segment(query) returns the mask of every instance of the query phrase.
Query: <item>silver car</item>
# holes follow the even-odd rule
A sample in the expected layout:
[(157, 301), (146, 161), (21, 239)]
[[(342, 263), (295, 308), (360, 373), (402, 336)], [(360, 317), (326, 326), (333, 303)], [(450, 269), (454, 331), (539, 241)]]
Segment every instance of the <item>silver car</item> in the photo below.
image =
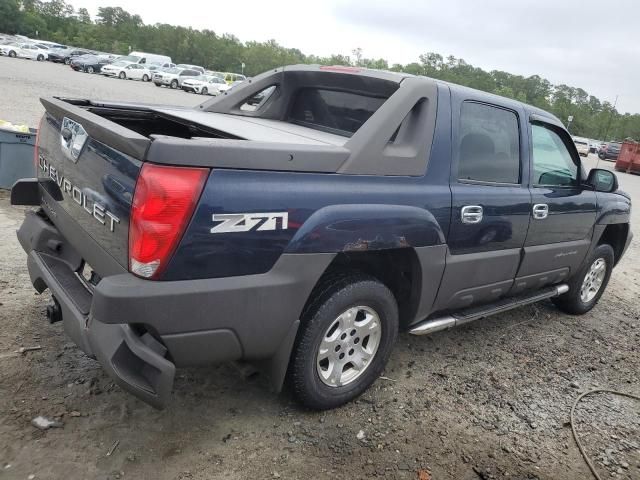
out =
[(173, 89), (181, 87), (184, 80), (200, 76), (202, 74), (196, 70), (176, 68), (178, 67), (155, 72), (153, 75), (153, 83), (157, 86), (167, 86)]

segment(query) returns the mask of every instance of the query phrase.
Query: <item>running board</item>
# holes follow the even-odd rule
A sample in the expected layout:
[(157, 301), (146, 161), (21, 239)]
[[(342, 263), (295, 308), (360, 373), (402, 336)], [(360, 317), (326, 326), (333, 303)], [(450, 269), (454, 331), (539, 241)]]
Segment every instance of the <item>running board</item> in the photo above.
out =
[(569, 291), (569, 286), (565, 284), (561, 284), (527, 295), (523, 295), (511, 298), (504, 299), (495, 303), (479, 307), (475, 307), (450, 315), (427, 320), (410, 329), (408, 332), (414, 335), (424, 335), (451, 328), (482, 318), (500, 313), (522, 306), (561, 295)]

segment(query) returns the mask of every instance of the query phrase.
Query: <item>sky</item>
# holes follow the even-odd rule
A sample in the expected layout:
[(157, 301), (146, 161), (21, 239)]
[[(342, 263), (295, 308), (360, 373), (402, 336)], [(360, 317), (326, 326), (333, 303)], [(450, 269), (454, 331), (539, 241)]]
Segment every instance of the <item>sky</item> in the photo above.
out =
[(131, 13), (140, 15), (146, 24), (166, 23), (233, 34), (242, 41), (274, 39), (283, 46), (300, 49), (303, 53), (327, 56), (333, 53), (351, 56), (353, 48), (361, 48), (366, 58), (386, 58), (390, 64), (416, 62), (420, 53), (433, 52), (465, 59), (470, 64), (490, 71), (496, 69), (526, 76), (537, 74), (554, 83), (580, 87), (601, 100), (613, 103), (618, 95), (617, 107), (620, 112), (640, 113), (640, 0), (460, 0), (269, 0), (214, 1), (192, 0), (183, 8), (180, 3), (157, 0), (69, 0), (76, 8), (85, 7), (94, 16), (99, 6), (119, 6)]

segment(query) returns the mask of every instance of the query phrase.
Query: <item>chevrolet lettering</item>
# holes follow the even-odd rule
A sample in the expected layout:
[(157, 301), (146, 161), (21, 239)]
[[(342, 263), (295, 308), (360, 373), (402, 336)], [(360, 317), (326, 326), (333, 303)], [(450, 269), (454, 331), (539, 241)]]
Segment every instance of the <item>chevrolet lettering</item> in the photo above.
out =
[[(87, 195), (78, 187), (74, 185), (66, 178), (58, 172), (56, 168), (48, 163), (41, 153), (38, 158), (39, 169), (48, 177), (55, 182), (61, 192), (71, 197), (75, 203), (82, 207), (85, 212), (92, 216), (100, 223), (107, 226), (112, 233), (115, 229), (115, 225), (120, 223), (120, 219), (100, 204), (87, 198)], [(50, 205), (46, 202), (42, 203), (48, 207), (49, 211), (53, 212)]]
[[(280, 391), (286, 381), (297, 400), (314, 409), (334, 408), (357, 397), (382, 375), (399, 332), (426, 335), (546, 299), (568, 314), (581, 315), (595, 308), (631, 240), (629, 195), (619, 189), (615, 174), (605, 169), (586, 170), (568, 131), (553, 114), (511, 99), (412, 74), (339, 66), (297, 65), (275, 68), (202, 103), (196, 108), (58, 98), (41, 98), (46, 111), (38, 134), (39, 178), (19, 180), (12, 189), (12, 204), (40, 206), (38, 212), (28, 211), (18, 233), (34, 288), (53, 294), (50, 319), (62, 317), (66, 333), (124, 389), (160, 409), (170, 400), (177, 368), (233, 361), (249, 362), (269, 378), (273, 390)], [(77, 272), (91, 265), (91, 286), (84, 285)]]

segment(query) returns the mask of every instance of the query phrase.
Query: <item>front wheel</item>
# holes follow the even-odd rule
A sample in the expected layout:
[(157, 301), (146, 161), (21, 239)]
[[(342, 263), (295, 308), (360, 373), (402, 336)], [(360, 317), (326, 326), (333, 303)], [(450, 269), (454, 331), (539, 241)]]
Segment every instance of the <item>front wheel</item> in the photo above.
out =
[(581, 315), (590, 311), (597, 303), (604, 292), (609, 281), (614, 263), (614, 252), (612, 247), (607, 244), (602, 244), (595, 248), (580, 271), (573, 277), (569, 283), (570, 288), (568, 292), (558, 297), (552, 298), (553, 303), (564, 312), (575, 315)]
[(606, 155), (605, 154), (601, 152), (601, 153), (598, 154), (598, 156), (601, 160), (605, 160)]
[(201, 91), (201, 94), (204, 95), (208, 95), (208, 91), (207, 87), (203, 87)]
[(71, 59), (69, 58), (65, 58), (64, 61), (65, 65), (69, 65), (71, 61)]
[(398, 308), (394, 296), (386, 286), (373, 277), (355, 273), (329, 277), (316, 288), (309, 305), (303, 313), (299, 332), (289, 368), (290, 379), (295, 397), (305, 406), (316, 409), (327, 409), (339, 406), (359, 396), (379, 377), (387, 362), (398, 332)]
[(172, 82), (171, 80), (170, 87), (172, 89), (177, 89), (178, 87), (178, 82), (177, 80), (173, 80)]
[(149, 79), (148, 75), (144, 74), (142, 78), (143, 82), (148, 82), (149, 80)]
[(93, 66), (89, 66), (88, 68), (87, 66), (87, 71), (89, 74), (93, 74), (94, 73), (94, 69)]
[(124, 80), (125, 78), (126, 80), (126, 76), (125, 72), (120, 72), (120, 74), (118, 75), (120, 79)]
[(16, 56), (16, 52), (14, 51), (10, 51), (8, 56), (11, 58), (15, 58)]
[(44, 56), (42, 55), (38, 55), (37, 60), (39, 62), (43, 61), (44, 60)]

